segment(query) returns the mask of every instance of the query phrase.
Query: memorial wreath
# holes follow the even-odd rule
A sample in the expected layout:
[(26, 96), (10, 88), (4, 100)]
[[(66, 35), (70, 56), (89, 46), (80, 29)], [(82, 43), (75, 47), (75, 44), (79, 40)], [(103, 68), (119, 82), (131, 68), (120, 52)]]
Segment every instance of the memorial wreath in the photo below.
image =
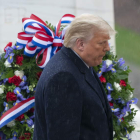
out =
[[(63, 43), (65, 32), (71, 22), (74, 18), (74, 16), (70, 14), (67, 14), (62, 17), (55, 27), (50, 24), (50, 23), (42, 21), (40, 18), (32, 14), (29, 18), (23, 18), (23, 27), (24, 31), (19, 33), (18, 34), (17, 40), (15, 45), (12, 45), (12, 42), (9, 42), (4, 49), (4, 53), (0, 55), (0, 117), (0, 140), (14, 140), (33, 139), (34, 121), (34, 105), (35, 101), (34, 96), (36, 85), (41, 74), (43, 69), (51, 58), (54, 55), (60, 50), (63, 45)], [(114, 140), (130, 140), (129, 134), (135, 129), (133, 119), (136, 114), (136, 110), (133, 108), (131, 108), (131, 104), (137, 104), (138, 99), (133, 97), (133, 89), (130, 85), (128, 78), (128, 76), (131, 71), (128, 66), (125, 65), (123, 58), (117, 59), (117, 56), (113, 55), (114, 54), (108, 51), (103, 59), (102, 64), (94, 68), (103, 86), (107, 96), (112, 112), (114, 133)]]

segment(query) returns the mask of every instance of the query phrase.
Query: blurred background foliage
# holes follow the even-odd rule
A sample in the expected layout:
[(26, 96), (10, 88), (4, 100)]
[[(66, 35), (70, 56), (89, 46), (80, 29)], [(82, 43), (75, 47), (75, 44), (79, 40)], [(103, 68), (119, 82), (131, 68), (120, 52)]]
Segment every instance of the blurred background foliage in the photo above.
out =
[(118, 33), (117, 32), (116, 39), (116, 47), (117, 45), (116, 50), (117, 54), (120, 58), (122, 55), (124, 59), (130, 63), (132, 63), (140, 67), (140, 34), (137, 33), (131, 30), (118, 25), (116, 25), (115, 28)]
[(116, 39), (116, 53), (119, 58), (123, 57), (125, 59), (126, 63), (130, 68), (132, 71), (129, 76), (129, 80), (131, 84), (131, 85), (135, 90), (134, 89), (134, 94), (139, 100), (139, 102), (137, 104), (140, 109), (140, 0), (114, 0), (114, 5), (115, 23), (115, 28), (118, 33), (117, 32)]

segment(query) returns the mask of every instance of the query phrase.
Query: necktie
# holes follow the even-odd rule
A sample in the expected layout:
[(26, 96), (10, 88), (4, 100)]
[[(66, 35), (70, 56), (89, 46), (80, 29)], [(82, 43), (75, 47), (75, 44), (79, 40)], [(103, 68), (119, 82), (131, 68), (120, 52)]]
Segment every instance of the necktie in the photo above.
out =
[(93, 67), (89, 67), (89, 69), (93, 76), (94, 76), (93, 69)]

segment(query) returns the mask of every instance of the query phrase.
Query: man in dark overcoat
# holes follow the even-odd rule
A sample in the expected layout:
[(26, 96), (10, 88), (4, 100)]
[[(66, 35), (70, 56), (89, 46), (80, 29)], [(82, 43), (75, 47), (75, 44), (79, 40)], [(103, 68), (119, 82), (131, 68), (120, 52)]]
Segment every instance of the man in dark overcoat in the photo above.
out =
[(34, 136), (33, 140), (113, 140), (113, 133), (112, 116), (110, 107), (107, 99), (106, 94), (100, 81), (97, 75), (92, 67), (101, 64), (102, 60), (106, 53), (110, 48), (108, 42), (110, 35), (114, 34), (115, 32), (108, 23), (98, 16), (90, 14), (83, 14), (74, 19), (70, 25), (66, 32), (64, 41), (64, 45), (61, 50), (56, 53), (51, 59), (45, 67), (37, 85), (35, 96), (35, 121)]

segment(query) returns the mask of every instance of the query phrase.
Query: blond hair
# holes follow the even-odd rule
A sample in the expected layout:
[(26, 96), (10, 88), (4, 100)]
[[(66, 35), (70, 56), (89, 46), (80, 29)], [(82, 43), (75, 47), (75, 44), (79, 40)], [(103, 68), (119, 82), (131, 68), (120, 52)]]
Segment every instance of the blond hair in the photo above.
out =
[(90, 14), (84, 14), (80, 15), (81, 16), (75, 18), (70, 25), (66, 31), (65, 37), (64, 40), (64, 46), (70, 48), (72, 48), (74, 46), (76, 39), (80, 38), (81, 39), (84, 41), (88, 41), (89, 40), (93, 37), (95, 33), (100, 32), (102, 32), (106, 34), (113, 35), (116, 33), (107, 22), (100, 17), (96, 15)]

